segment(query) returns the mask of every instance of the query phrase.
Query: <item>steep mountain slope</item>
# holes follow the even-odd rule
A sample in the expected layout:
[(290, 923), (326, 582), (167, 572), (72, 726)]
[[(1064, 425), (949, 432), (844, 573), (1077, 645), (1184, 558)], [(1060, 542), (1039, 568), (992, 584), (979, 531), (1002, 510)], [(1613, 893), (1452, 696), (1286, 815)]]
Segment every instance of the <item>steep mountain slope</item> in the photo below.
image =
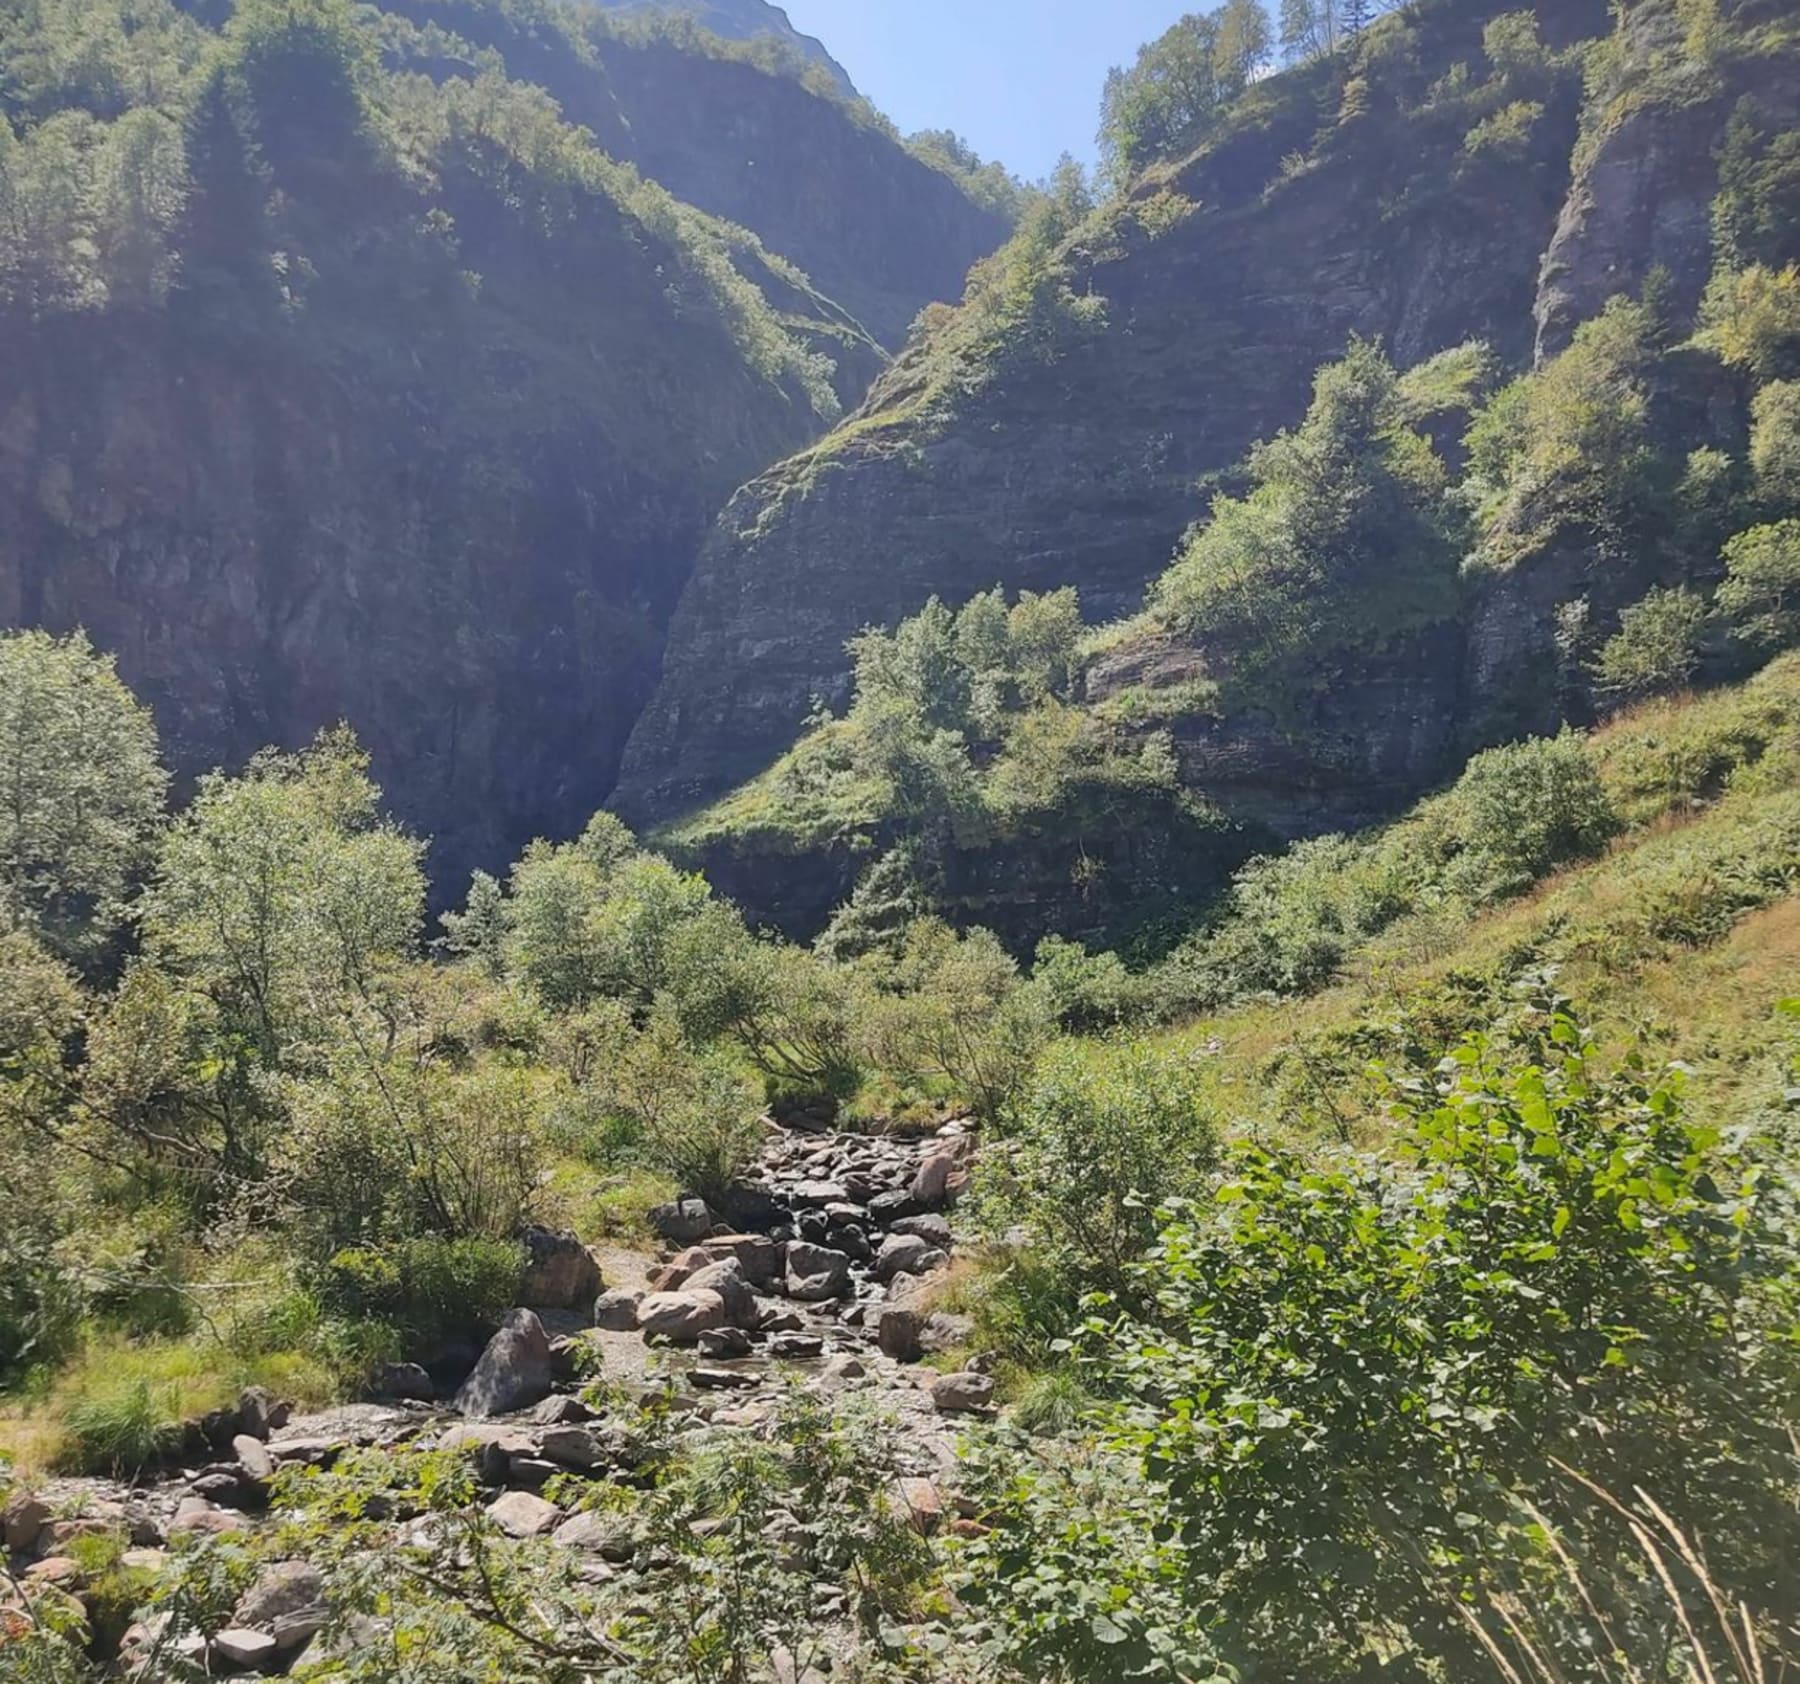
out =
[(803, 62), (823, 68), (840, 94), (855, 98), (857, 91), (848, 72), (834, 59), (821, 41), (796, 29), (784, 9), (768, 0), (594, 0), (600, 7), (627, 15), (686, 16), (719, 38), (731, 40), (772, 40), (792, 50)]
[(415, 63), (435, 76), (478, 73), (484, 53), (497, 54), (511, 76), (545, 86), (570, 120), (590, 127), (609, 154), (630, 163), (688, 203), (753, 231), (770, 250), (799, 265), (818, 287), (890, 349), (897, 349), (923, 304), (959, 297), (969, 266), (998, 246), (1007, 231), (1002, 218), (976, 205), (950, 176), (911, 155), (869, 112), (725, 42), (666, 27), (619, 25), (579, 7), (550, 15), (561, 27), (550, 32), (536, 15), (483, 0), (390, 0), (385, 9), (412, 28), (390, 27), (388, 51), (400, 64)]
[[(1794, 51), (1792, 7), (1738, 6), (1709, 42), (1653, 3), (1573, 53), (1503, 17), (1487, 38), (1467, 9), (1422, 7), (1369, 33), (1363, 54), (1255, 89), (1216, 141), (1078, 226), (1042, 268), (1015, 244), (833, 437), (744, 490), (728, 510), (679, 609), (661, 690), (628, 749), (619, 806), (633, 816), (689, 815), (663, 833), (771, 922), (808, 935), (883, 849), (922, 849), (935, 903), (1024, 947), (1047, 930), (1110, 941), (1217, 887), (1235, 852), (1372, 823), (1454, 773), (1475, 747), (1594, 718), (1607, 687), (1593, 664), (1636, 615), (1666, 642), (1630, 656), (1727, 676), (1740, 653), (1726, 624), (1701, 631), (1727, 539), (1786, 510), (1792, 493), (1748, 472), (1793, 425), (1765, 383), (1792, 363)], [(996, 580), (1030, 590), (1077, 584), (1090, 619), (1130, 612), (1155, 578), (1148, 611), (1089, 641), (1073, 684), (1011, 716), (907, 693), (885, 714), (882, 668), (858, 661), (857, 706), (728, 799), (695, 813), (691, 805), (786, 745), (815, 697), (846, 698), (853, 613), (890, 624), (934, 594), (955, 605)], [(896, 659), (923, 677), (999, 635), (924, 615), (904, 631)], [(1280, 149), (1325, 93), (1339, 113), (1325, 144), (1231, 189), (1222, 162)], [(991, 659), (959, 681), (1003, 696), (1019, 675)], [(837, 559), (873, 550), (892, 564), (871, 591)], [(1265, 405), (1264, 444), (1237, 463), (1211, 454), (1246, 442)], [(1617, 181), (1667, 219), (1620, 209)], [(1303, 278), (1288, 285), (1282, 254), (1304, 251)]]
[[(1538, 33), (1557, 58), (1488, 59), (1482, 32), (1506, 5), (1420, 4), (1376, 27), (1357, 50), (1259, 84), (1197, 154), (1142, 178), (1125, 201), (1082, 223), (1034, 280), (1001, 274), (908, 354), (834, 436), (746, 488), (723, 515), (677, 614), (660, 689), (628, 748), (618, 806), (634, 818), (668, 818), (755, 771), (786, 745), (815, 698), (845, 695), (844, 640), (864, 622), (891, 623), (935, 592), (954, 602), (998, 580), (1019, 588), (1079, 584), (1090, 616), (1128, 612), (1208, 501), (1195, 482), (1231, 468), (1253, 441), (1299, 419), (1314, 370), (1356, 334), (1379, 337), (1402, 368), (1469, 337), (1483, 339), (1513, 369), (1661, 264), (1675, 275), (1671, 302), (1689, 317), (1712, 260), (1707, 212), (1718, 178), (1712, 150), (1744, 93), (1778, 93), (1790, 59), (1634, 72), (1680, 48), (1683, 26), (1669, 5), (1634, 7), (1616, 40), (1602, 5), (1539, 7)], [(1346, 735), (1368, 740), (1389, 800), (1432, 774), (1455, 742), (1461, 651), (1452, 642), (1372, 674), (1368, 710), (1338, 694)], [(1610, 57), (1580, 131), (1584, 41)], [(1282, 793), (1277, 751), (1272, 743), (1244, 754)], [(887, 564), (875, 578), (845, 567), (843, 558), (879, 550)], [(1506, 665), (1497, 640), (1484, 662)]]
[[(664, 626), (707, 524), (735, 485), (821, 432), (885, 361), (856, 314), (869, 299), (898, 319), (945, 290), (1000, 227), (951, 183), (792, 78), (665, 44), (603, 55), (567, 15), (476, 2), (355, 14), (332, 0), (240, 5), (222, 35), (161, 1), (96, 10), (64, 0), (1, 19), (0, 193), (7, 212), (0, 250), (0, 622), (87, 628), (156, 710), (178, 769), (188, 775), (349, 718), (367, 740), (399, 814), (437, 840), (440, 881), (506, 858), (534, 834), (575, 829), (609, 791), (626, 733), (653, 685)], [(791, 232), (842, 230), (850, 309), (746, 229), (715, 221), (586, 141), (529, 82), (543, 83), (623, 157), (635, 124), (698, 179), (734, 124), (796, 128), (806, 146), (781, 155)], [(711, 129), (678, 145), (670, 128), (704, 107)], [(911, 270), (886, 264), (890, 239), (919, 254)], [(831, 166), (809, 181), (803, 160), (815, 145)], [(705, 94), (677, 110), (684, 69)], [(718, 174), (744, 166), (740, 132)]]

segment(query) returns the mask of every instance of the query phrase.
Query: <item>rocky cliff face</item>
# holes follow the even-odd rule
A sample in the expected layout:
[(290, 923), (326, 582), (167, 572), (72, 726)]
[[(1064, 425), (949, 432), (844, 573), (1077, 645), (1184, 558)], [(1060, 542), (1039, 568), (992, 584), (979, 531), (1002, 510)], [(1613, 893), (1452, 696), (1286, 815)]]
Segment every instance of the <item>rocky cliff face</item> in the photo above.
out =
[[(1300, 418), (1316, 367), (1341, 353), (1352, 333), (1380, 337), (1402, 366), (1471, 337), (1488, 339), (1515, 366), (1531, 358), (1540, 263), (1568, 194), (1580, 99), (1572, 77), (1547, 92), (1523, 151), (1498, 157), (1469, 150), (1469, 125), (1424, 93), (1457, 63), (1481, 65), (1481, 27), (1501, 6), (1419, 7), (1393, 80), (1352, 90), (1332, 63), (1289, 77), (1222, 140), (1148, 180), (1102, 226), (1088, 225), (1064, 256), (1071, 295), (1100, 301), (1061, 339), (944, 367), (933, 340), (914, 345), (837, 435), (743, 489), (714, 529), (675, 617), (661, 683), (627, 750), (618, 806), (638, 821), (675, 815), (755, 772), (790, 741), (815, 697), (840, 698), (848, 678), (844, 640), (864, 624), (896, 621), (934, 593), (958, 601), (999, 581), (1016, 588), (1076, 584), (1095, 618), (1129, 609), (1204, 506), (1195, 481), (1234, 465), (1253, 442)], [(1545, 30), (1560, 45), (1606, 29), (1604, 7), (1558, 7)]]
[[(324, 69), (299, 45), (280, 120), (307, 124), (305, 147), (248, 153), (235, 125), (253, 121), (215, 99), (189, 147), (193, 189), (174, 228), (169, 293), (44, 311), (0, 291), (0, 623), (86, 628), (154, 708), (173, 766), (186, 777), (347, 719), (366, 740), (395, 811), (436, 842), (433, 875), (449, 893), (471, 866), (502, 867), (533, 835), (574, 833), (611, 790), (626, 734), (654, 686), (666, 624), (712, 518), (738, 485), (823, 432), (841, 405), (854, 405), (887, 359), (857, 318), (868, 314), (896, 332), (1003, 232), (956, 187), (830, 99), (746, 63), (586, 39), (556, 13), (528, 22), (486, 0), (396, 0), (381, 36), (388, 71), (421, 71), (465, 99), (398, 169), (392, 138), (358, 128), (353, 104), (310, 109)], [(537, 83), (647, 178), (663, 167), (683, 179), (665, 193), (594, 157), (527, 85)], [(852, 301), (831, 298), (789, 260), (795, 251), (825, 261)], [(683, 202), (683, 187), (750, 228), (721, 227)], [(472, 82), (496, 52), (518, 83)], [(824, 381), (803, 353), (830, 357)]]
[(820, 98), (790, 77), (772, 75), (745, 63), (684, 53), (664, 42), (610, 44), (601, 51), (628, 135), (619, 152), (684, 201), (753, 230), (768, 248), (800, 266), (817, 286), (889, 348), (899, 348), (913, 319), (927, 303), (960, 299), (968, 269), (1000, 244), (1008, 231), (1000, 217), (973, 204), (957, 184), (833, 101)]

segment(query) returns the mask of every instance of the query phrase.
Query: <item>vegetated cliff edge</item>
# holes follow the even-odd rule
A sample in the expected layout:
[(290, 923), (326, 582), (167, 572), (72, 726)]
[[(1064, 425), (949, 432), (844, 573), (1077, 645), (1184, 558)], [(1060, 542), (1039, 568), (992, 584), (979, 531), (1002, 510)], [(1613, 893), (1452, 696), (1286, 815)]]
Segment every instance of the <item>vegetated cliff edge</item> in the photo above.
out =
[(600, 7), (628, 15), (685, 15), (716, 36), (733, 40), (769, 39), (782, 43), (807, 64), (819, 66), (831, 79), (839, 94), (853, 99), (858, 94), (850, 75), (819, 40), (798, 30), (783, 8), (766, 0), (594, 0)]
[[(817, 697), (841, 701), (848, 678), (844, 641), (865, 623), (893, 623), (935, 592), (954, 602), (999, 581), (1013, 587), (1079, 586), (1091, 617), (1128, 611), (1206, 504), (1195, 483), (1233, 467), (1251, 443), (1300, 418), (1315, 370), (1356, 334), (1380, 338), (1401, 367), (1469, 338), (1485, 339), (1514, 367), (1532, 357), (1541, 262), (1569, 200), (1581, 97), (1578, 71), (1503, 98), (1532, 108), (1521, 133), (1486, 143), (1468, 101), (1443, 91), (1461, 64), (1475, 85), (1501, 74), (1483, 61), (1483, 26), (1508, 6), (1425, 3), (1371, 31), (1369, 52), (1314, 64), (1255, 86), (1220, 134), (1185, 162), (1151, 171), (1126, 200), (1080, 226), (1027, 306), (981, 298), (910, 348), (836, 434), (740, 491), (709, 540), (673, 622), (661, 684), (627, 748), (617, 806), (640, 823), (681, 814), (753, 774), (789, 743)], [(1559, 49), (1607, 32), (1607, 8), (1596, 2), (1538, 9), (1544, 43)], [(1424, 732), (1408, 780), (1433, 760)]]
[[(395, 812), (437, 841), (434, 872), (447, 889), (472, 865), (499, 866), (534, 835), (574, 833), (611, 789), (625, 736), (654, 684), (665, 622), (710, 522), (735, 485), (822, 432), (885, 361), (851, 310), (749, 233), (713, 221), (597, 154), (527, 81), (601, 97), (609, 82), (664, 108), (642, 135), (674, 152), (672, 93), (686, 67), (705, 88), (710, 133), (742, 159), (744, 134), (791, 123), (812, 139), (775, 159), (822, 241), (846, 229), (846, 281), (890, 239), (921, 253), (911, 269), (870, 275), (870, 293), (911, 312), (931, 300), (933, 242), (957, 230), (971, 256), (1002, 230), (950, 182), (794, 79), (661, 46), (608, 68), (571, 33), (543, 32), (524, 47), (501, 7), (465, 0), (427, 41), (408, 34), (427, 7), (337, 24), (345, 39), (323, 45), (296, 25), (219, 52), (201, 25), (169, 8), (156, 18), (196, 80), (169, 93), (186, 127), (138, 110), (94, 127), (86, 168), (133, 122), (155, 134), (169, 190), (127, 230), (155, 260), (143, 283), (104, 271), (115, 248), (39, 215), (66, 160), (50, 118), (93, 101), (81, 87), (27, 89), (7, 112), (19, 148), (0, 162), (25, 207), (0, 260), (0, 623), (86, 628), (155, 710), (173, 763), (188, 776), (348, 718), (370, 746)], [(953, 291), (964, 255), (942, 252), (941, 290)], [(707, 137), (686, 142), (685, 165), (705, 173)], [(632, 67), (655, 67), (656, 89), (632, 91)], [(616, 107), (610, 126), (623, 155), (632, 128)], [(808, 183), (803, 161), (814, 143), (828, 167)]]

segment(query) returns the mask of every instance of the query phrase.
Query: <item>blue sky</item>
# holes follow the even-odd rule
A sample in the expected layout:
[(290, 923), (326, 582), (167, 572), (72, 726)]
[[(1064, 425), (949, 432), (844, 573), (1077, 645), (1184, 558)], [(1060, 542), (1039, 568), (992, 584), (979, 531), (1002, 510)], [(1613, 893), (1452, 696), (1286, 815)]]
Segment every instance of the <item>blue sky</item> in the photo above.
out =
[(822, 40), (869, 98), (905, 131), (948, 127), (964, 135), (984, 157), (997, 158), (1028, 180), (1044, 176), (1065, 149), (1091, 163), (1102, 86), (1109, 67), (1132, 59), (1138, 47), (1166, 29), (1195, 3), (1185, 0), (780, 0), (797, 28)]

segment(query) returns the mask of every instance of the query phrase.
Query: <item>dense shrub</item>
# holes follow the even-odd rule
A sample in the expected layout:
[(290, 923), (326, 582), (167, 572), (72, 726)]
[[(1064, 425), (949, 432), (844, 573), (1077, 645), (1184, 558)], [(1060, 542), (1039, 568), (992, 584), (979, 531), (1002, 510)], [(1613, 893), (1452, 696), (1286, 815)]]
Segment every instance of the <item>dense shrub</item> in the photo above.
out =
[(1700, 665), (1708, 606), (1697, 593), (1684, 586), (1671, 589), (1655, 589), (1621, 613), (1619, 630), (1602, 648), (1594, 667), (1597, 686), (1603, 694), (1619, 699), (1633, 699), (1677, 689), (1688, 683)]
[(430, 1347), (447, 1337), (472, 1334), (493, 1323), (515, 1300), (524, 1267), (524, 1249), (514, 1240), (417, 1238), (385, 1249), (340, 1250), (316, 1272), (316, 1291), (321, 1310), (328, 1317), (350, 1322), (373, 1322), (394, 1328), (412, 1346)]
[(1726, 578), (1717, 592), (1718, 607), (1731, 619), (1736, 636), (1760, 650), (1773, 651), (1800, 642), (1800, 519), (1789, 519), (1740, 532), (1725, 547)]
[(1581, 736), (1567, 730), (1561, 736), (1494, 748), (1474, 757), (1459, 780), (1450, 803), (1464, 852), (1458, 876), (1489, 894), (1513, 892), (1555, 868), (1597, 853), (1618, 829), (1618, 821)]
[[(1317, 1164), (1276, 1149), (1238, 1148), (1215, 1200), (1178, 1215), (1143, 1268), (1151, 1315), (1094, 1324), (1094, 1374), (1130, 1394), (1110, 1436), (1157, 1489), (1149, 1535), (1180, 1537), (1184, 1586), (1229, 1659), (1315, 1680), (1362, 1678), (1365, 1633), (1388, 1632), (1391, 1677), (1486, 1676), (1489, 1642), (1517, 1629), (1584, 1680), (1594, 1617), (1555, 1567), (1564, 1549), (1618, 1624), (1614, 1645), (1643, 1658), (1662, 1642), (1667, 1609), (1644, 1553), (1607, 1506), (1612, 1493), (1643, 1514), (1650, 1495), (1687, 1538), (1706, 1532), (1711, 1571), (1755, 1610), (1783, 1607), (1780, 1561), (1792, 1538), (1791, 1449), (1779, 1427), (1786, 1366), (1764, 1319), (1763, 1284), (1787, 1262), (1775, 1195), (1711, 1127), (1685, 1114), (1677, 1077), (1656, 1077), (1634, 1059), (1608, 1068), (1575, 1021), (1554, 1005), (1455, 1049), (1434, 1085), (1409, 1084), (1394, 1095), (1395, 1157)], [(1504, 1595), (1521, 1573), (1538, 1588), (1528, 1607)]]
[(1063, 1260), (1072, 1289), (1091, 1279), (1122, 1287), (1126, 1270), (1155, 1237), (1154, 1211), (1169, 1199), (1194, 1190), (1215, 1156), (1216, 1137), (1195, 1058), (1158, 1052), (1143, 1042), (1129, 1040), (1107, 1046), (1062, 1042), (1049, 1047), (1010, 1108), (1002, 1142), (992, 1145), (979, 1175), (983, 1215), (995, 1229), (1022, 1223), (1038, 1247)]

